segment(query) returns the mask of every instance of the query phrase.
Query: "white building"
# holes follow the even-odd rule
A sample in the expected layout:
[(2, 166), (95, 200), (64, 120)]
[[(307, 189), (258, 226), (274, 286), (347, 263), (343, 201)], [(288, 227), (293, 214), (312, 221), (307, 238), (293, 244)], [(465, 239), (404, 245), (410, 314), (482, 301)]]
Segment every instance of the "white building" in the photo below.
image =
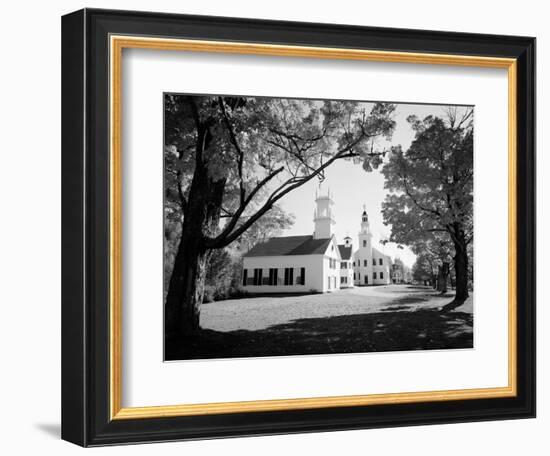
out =
[(353, 256), (354, 282), (356, 286), (365, 285), (386, 285), (390, 283), (390, 271), (392, 262), (391, 258), (372, 246), (372, 235), (366, 211), (364, 209), (361, 219), (361, 229), (358, 235), (359, 245)]
[(334, 203), (328, 190), (327, 194), (318, 193), (315, 200), (316, 206), (314, 213), (314, 235), (275, 237), (271, 238), (266, 242), (258, 244), (243, 256), (243, 268), (242, 285), (245, 290), (252, 293), (319, 292), (328, 292), (361, 285), (378, 285), (390, 283), (391, 258), (372, 246), (372, 239), (366, 211), (362, 215), (358, 249), (354, 253), (352, 240), (349, 236), (344, 239), (344, 244), (338, 245), (332, 229), (335, 223), (333, 208)]
[(243, 257), (243, 286), (245, 290), (254, 293), (307, 292), (313, 291), (322, 292), (328, 292), (340, 289), (340, 266), (341, 260), (340, 251), (331, 229), (335, 223), (332, 210), (333, 202), (329, 192), (325, 195), (317, 195), (314, 217), (314, 235), (275, 237), (264, 243), (256, 245)]
[(339, 244), (339, 248), (341, 260), (340, 267), (340, 288), (349, 288), (354, 287), (353, 266), (353, 251), (352, 238), (348, 236), (344, 238), (344, 244)]
[(392, 266), (391, 271), (391, 279), (392, 283), (397, 284), (401, 284), (405, 283), (408, 284), (412, 283), (412, 272), (410, 268), (406, 266), (400, 258), (396, 258)]

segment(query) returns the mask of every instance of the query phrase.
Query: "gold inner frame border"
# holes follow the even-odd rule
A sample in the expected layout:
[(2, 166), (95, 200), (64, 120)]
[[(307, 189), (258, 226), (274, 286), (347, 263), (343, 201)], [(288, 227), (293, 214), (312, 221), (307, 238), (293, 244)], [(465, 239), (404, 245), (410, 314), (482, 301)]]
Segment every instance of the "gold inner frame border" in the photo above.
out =
[[(110, 415), (112, 420), (274, 411), (423, 402), (511, 397), (517, 396), (517, 196), (516, 192), (517, 170), (517, 59), (477, 56), (402, 52), (322, 47), (264, 44), (240, 42), (177, 39), (136, 36), (111, 35), (109, 44), (110, 60), (110, 120), (110, 292), (109, 303), (110, 325)], [(350, 60), (478, 67), (507, 69), (508, 77), (508, 323), (508, 385), (504, 387), (378, 394), (281, 399), (250, 401), (170, 405), (166, 406), (122, 407), (122, 220), (122, 150), (121, 137), (122, 115), (122, 51), (129, 48), (165, 51), (185, 51), (328, 59)]]

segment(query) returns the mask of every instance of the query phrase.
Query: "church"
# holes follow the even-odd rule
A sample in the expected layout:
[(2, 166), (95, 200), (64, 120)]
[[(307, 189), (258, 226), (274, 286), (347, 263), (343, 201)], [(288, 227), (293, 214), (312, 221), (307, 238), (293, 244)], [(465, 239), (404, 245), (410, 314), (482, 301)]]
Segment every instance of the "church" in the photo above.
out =
[(358, 248), (353, 255), (353, 276), (355, 286), (364, 285), (386, 285), (390, 283), (390, 273), (392, 262), (391, 258), (372, 246), (372, 235), (366, 210), (365, 208), (361, 217), (361, 228), (358, 237), (359, 243)]
[(243, 265), (242, 284), (244, 289), (251, 293), (280, 293), (331, 292), (336, 290), (358, 286), (390, 284), (391, 258), (372, 246), (372, 236), (366, 211), (362, 213), (357, 249), (355, 251), (351, 236), (347, 236), (342, 244), (338, 244), (332, 229), (335, 223), (332, 197), (329, 189), (326, 194), (318, 191), (316, 195), (314, 217), (314, 230), (312, 235), (275, 237), (255, 246), (243, 256)]

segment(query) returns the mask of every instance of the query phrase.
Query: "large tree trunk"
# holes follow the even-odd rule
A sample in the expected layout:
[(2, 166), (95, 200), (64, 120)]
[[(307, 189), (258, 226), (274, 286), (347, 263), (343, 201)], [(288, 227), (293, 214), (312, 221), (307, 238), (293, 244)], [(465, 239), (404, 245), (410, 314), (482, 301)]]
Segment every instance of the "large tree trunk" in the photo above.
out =
[(450, 303), (444, 306), (442, 310), (445, 311), (453, 310), (463, 304), (465, 300), (469, 297), (468, 286), (468, 262), (467, 245), (463, 230), (457, 228), (455, 231), (456, 234), (453, 238), (454, 246), (455, 250), (454, 263), (456, 279), (456, 290), (455, 299)]
[(443, 264), (438, 266), (438, 270), (437, 289), (439, 291), (443, 294), (447, 293), (447, 286), (449, 271), (449, 265), (447, 262), (443, 262)]
[(218, 228), (221, 207), (225, 185), (225, 180), (212, 180), (205, 165), (199, 162), (196, 166), (185, 210), (181, 236), (168, 288), (165, 306), (165, 332), (167, 337), (180, 337), (196, 333), (200, 328), (200, 307), (203, 300), (206, 274), (210, 253), (204, 244), (205, 236), (210, 235)]
[(198, 235), (182, 236), (176, 256), (167, 294), (165, 314), (165, 326), (167, 335), (172, 336), (193, 335), (200, 327), (200, 306), (203, 300), (206, 271), (209, 258), (209, 252), (200, 247), (200, 232)]
[(456, 253), (454, 258), (454, 262), (456, 274), (456, 295), (455, 299), (462, 302), (469, 297), (468, 288), (468, 258), (467, 251), (465, 243), (459, 243), (455, 245), (455, 249)]

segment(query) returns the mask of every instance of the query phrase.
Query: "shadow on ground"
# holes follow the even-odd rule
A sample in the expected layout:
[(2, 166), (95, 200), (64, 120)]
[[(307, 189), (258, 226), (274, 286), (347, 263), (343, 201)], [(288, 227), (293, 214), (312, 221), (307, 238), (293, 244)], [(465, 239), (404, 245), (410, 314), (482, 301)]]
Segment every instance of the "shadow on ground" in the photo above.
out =
[(403, 310), (406, 306), (402, 305), (376, 313), (346, 315), (321, 318), (305, 318), (255, 331), (239, 330), (228, 332), (221, 332), (210, 330), (203, 330), (196, 336), (178, 340), (166, 340), (166, 360), (200, 359), (322, 354), (374, 352), (463, 348), (473, 348), (473, 318), (471, 314), (458, 312), (442, 313), (435, 309), (427, 309), (411, 311)]

